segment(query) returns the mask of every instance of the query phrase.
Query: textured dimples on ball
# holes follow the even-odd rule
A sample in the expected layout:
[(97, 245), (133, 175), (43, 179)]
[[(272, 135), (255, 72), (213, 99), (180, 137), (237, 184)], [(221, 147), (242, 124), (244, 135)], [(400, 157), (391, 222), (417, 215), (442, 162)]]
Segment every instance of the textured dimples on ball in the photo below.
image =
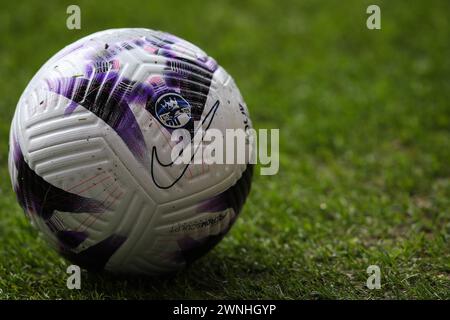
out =
[[(118, 273), (144, 273), (153, 275), (174, 271), (200, 257), (220, 241), (234, 223), (249, 193), (252, 177), (252, 166), (243, 164), (196, 164), (174, 165), (170, 156), (175, 143), (170, 138), (175, 129), (186, 129), (193, 139), (198, 129), (242, 129), (249, 125), (247, 121), (248, 110), (233, 80), (223, 68), (196, 46), (172, 35), (147, 29), (115, 29), (100, 32), (82, 39), (60, 51), (43, 66), (31, 81), (20, 98), (11, 128), (9, 168), (14, 189), (26, 215), (60, 253), (74, 263), (90, 270), (107, 270)], [(239, 108), (244, 108), (246, 115)]]

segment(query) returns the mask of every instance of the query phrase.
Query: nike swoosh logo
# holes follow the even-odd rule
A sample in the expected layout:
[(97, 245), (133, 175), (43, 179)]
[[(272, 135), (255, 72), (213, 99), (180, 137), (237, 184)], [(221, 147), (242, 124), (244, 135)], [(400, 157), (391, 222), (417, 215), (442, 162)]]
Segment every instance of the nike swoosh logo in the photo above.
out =
[[(164, 185), (157, 182), (154, 174), (155, 170), (155, 166), (162, 167), (171, 167), (174, 163), (173, 161), (167, 164), (162, 163), (159, 159), (157, 149), (154, 145), (152, 149), (151, 168), (151, 176), (154, 183), (158, 188), (163, 189), (168, 189), (172, 187), (183, 177), (187, 170), (190, 164), (186, 164), (182, 169), (180, 174), (176, 178), (174, 181), (167, 185)], [(219, 100), (217, 100), (208, 112), (201, 122), (200, 127), (202, 128), (206, 123), (206, 127), (203, 131), (201, 142), (203, 142), (204, 137), (206, 132), (210, 127), (214, 119), (217, 110), (220, 104)], [(190, 162), (193, 160), (198, 149), (198, 147), (193, 153), (192, 157)]]

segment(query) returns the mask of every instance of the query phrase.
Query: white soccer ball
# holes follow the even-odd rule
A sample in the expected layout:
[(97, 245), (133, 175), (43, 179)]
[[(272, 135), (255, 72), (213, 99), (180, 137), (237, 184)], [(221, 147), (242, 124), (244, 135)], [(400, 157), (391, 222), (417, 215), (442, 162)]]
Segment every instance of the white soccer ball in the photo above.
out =
[(220, 241), (235, 221), (249, 193), (253, 167), (249, 164), (171, 164), (171, 132), (178, 128), (187, 129), (192, 136), (200, 129), (247, 129), (251, 126), (246, 105), (231, 76), (202, 50), (188, 42), (169, 34), (146, 29), (113, 29), (90, 35), (66, 47), (47, 62), (32, 79), (19, 100), (11, 128), (9, 169), (13, 185), (19, 202), (32, 222), (59, 252), (75, 264), (91, 270), (106, 270), (119, 273), (142, 273), (154, 275), (174, 271), (198, 258)]

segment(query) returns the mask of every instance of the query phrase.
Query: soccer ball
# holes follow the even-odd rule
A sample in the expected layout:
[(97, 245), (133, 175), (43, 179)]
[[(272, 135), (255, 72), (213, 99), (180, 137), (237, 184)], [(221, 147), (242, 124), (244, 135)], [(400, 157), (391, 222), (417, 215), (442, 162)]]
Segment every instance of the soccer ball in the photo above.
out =
[(186, 129), (193, 138), (199, 129), (251, 129), (247, 107), (231, 76), (210, 57), (193, 44), (167, 33), (145, 29), (112, 29), (90, 35), (64, 48), (46, 63), (33, 78), (19, 100), (11, 128), (9, 166), (10, 174), (17, 197), (27, 216), (61, 254), (75, 264), (90, 270), (107, 270), (115, 273), (160, 274), (175, 271), (203, 255), (223, 238), (235, 221), (250, 191), (253, 166), (249, 164), (174, 164), (170, 158), (174, 144), (170, 134), (178, 128)]

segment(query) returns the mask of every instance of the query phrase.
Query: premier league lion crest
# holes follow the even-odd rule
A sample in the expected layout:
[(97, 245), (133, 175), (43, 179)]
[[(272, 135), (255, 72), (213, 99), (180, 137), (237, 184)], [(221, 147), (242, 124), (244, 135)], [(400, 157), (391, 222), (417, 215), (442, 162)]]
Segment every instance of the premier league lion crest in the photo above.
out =
[(161, 96), (157, 101), (155, 105), (155, 113), (159, 121), (166, 127), (175, 129), (184, 127), (191, 119), (191, 107), (189, 103), (181, 96), (175, 93), (168, 93)]

